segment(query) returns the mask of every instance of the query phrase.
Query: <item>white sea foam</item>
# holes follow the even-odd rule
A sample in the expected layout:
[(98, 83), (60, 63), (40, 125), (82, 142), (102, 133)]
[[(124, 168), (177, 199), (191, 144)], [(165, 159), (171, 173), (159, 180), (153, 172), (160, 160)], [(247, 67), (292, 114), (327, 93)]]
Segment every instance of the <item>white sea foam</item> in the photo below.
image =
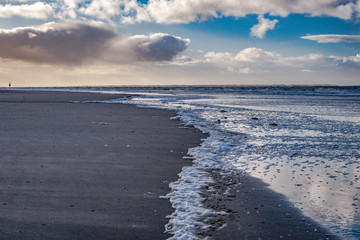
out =
[(193, 166), (185, 167), (180, 174), (180, 180), (170, 184), (172, 190), (166, 197), (170, 199), (175, 211), (166, 227), (167, 231), (174, 234), (174, 239), (196, 239), (195, 229), (208, 227), (199, 220), (205, 216), (217, 213), (203, 207), (202, 188), (213, 181), (208, 173), (212, 168), (221, 169), (224, 174), (241, 170), (264, 180), (275, 190), (286, 195), (291, 201), (307, 215), (328, 227), (334, 232), (348, 239), (360, 239), (360, 215), (358, 211), (360, 195), (360, 151), (359, 147), (360, 139), (360, 100), (359, 88), (333, 88), (279, 87), (277, 88), (252, 88), (224, 89), (216, 88), (164, 90), (154, 89), (127, 89), (115, 90), (121, 93), (137, 95), (133, 98), (115, 100), (106, 102), (133, 104), (144, 107), (176, 110), (180, 120), (211, 135), (200, 146), (189, 150), (189, 154), (195, 158)]

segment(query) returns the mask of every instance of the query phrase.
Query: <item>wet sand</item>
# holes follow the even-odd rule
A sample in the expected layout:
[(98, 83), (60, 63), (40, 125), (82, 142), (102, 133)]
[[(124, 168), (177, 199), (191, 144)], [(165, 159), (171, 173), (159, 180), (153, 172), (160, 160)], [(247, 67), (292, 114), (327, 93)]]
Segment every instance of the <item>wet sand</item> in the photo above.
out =
[(123, 97), (118, 95), (104, 95), (84, 93), (13, 91), (0, 91), (0, 135), (0, 239), (98, 239), (164, 239), (172, 236), (164, 233), (164, 225), (169, 221), (165, 217), (173, 212), (169, 202), (158, 197), (169, 192), (168, 184), (176, 179), (183, 166), (191, 164), (190, 160), (183, 159), (189, 148), (198, 145), (206, 135), (194, 129), (179, 129), (181, 122), (168, 120), (176, 113), (169, 111), (137, 108), (129, 105), (90, 103), (69, 103), (73, 101), (113, 99)]
[(271, 190), (268, 185), (261, 180), (250, 176), (248, 174), (241, 172), (230, 174), (221, 174), (219, 170), (214, 170), (211, 174), (215, 181), (208, 189), (203, 189), (206, 196), (205, 206), (219, 212), (226, 212), (227, 214), (223, 216), (218, 216), (205, 220), (219, 228), (206, 231), (199, 231), (199, 236), (222, 240), (233, 239), (266, 239), (270, 240), (275, 239), (306, 240), (336, 240), (340, 238), (332, 234), (325, 228), (308, 217), (304, 216), (302, 212), (297, 208), (283, 195)]

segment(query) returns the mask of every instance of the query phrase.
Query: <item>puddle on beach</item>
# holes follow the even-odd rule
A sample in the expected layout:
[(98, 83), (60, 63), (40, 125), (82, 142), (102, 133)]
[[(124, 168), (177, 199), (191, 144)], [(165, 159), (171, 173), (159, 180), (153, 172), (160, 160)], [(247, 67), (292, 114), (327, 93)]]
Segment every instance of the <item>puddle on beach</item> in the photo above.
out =
[[(351, 237), (360, 236), (356, 229), (359, 229), (359, 225), (360, 215), (359, 211), (360, 203), (360, 182), (359, 184), (360, 169), (359, 164), (344, 164), (343, 162), (331, 161), (326, 163), (320, 158), (284, 158), (275, 159), (260, 161), (250, 167), (248, 164), (241, 164), (246, 160), (239, 158), (237, 166), (238, 168), (245, 171), (269, 184), (272, 189), (280, 193), (284, 193), (295, 206), (303, 211), (308, 216), (327, 226), (332, 230), (342, 235)], [(348, 226), (352, 226), (352, 230), (348, 230)], [(347, 226), (347, 228), (342, 228), (342, 226)]]

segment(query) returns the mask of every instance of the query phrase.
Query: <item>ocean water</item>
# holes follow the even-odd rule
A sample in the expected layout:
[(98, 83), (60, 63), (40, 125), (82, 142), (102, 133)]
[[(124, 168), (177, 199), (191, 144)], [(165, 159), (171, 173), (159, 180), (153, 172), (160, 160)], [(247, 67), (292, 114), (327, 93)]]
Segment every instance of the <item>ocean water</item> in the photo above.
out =
[(237, 171), (243, 171), (268, 183), (272, 189), (287, 196), (289, 200), (305, 214), (345, 239), (360, 239), (360, 180), (360, 87), (235, 87), (203, 88), (132, 88), (92, 89), (92, 91), (124, 93), (135, 97), (105, 101), (110, 103), (134, 104), (140, 107), (151, 108), (170, 109), (178, 112), (178, 118), (185, 123), (183, 127), (194, 126), (211, 135), (200, 146), (189, 150), (189, 154), (194, 157), (194, 164), (183, 169), (177, 182), (171, 183), (171, 191), (166, 197), (172, 202), (175, 211), (165, 229), (174, 235), (174, 238), (196, 239), (195, 229), (208, 227), (198, 220), (212, 214), (219, 214), (203, 207), (201, 189), (213, 181), (207, 170), (215, 168), (230, 174)]

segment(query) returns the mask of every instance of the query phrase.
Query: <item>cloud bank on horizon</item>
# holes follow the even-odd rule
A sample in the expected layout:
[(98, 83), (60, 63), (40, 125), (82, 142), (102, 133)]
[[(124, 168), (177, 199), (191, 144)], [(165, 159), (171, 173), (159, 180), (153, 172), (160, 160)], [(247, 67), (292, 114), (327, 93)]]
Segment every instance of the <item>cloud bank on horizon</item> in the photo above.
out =
[[(358, 83), (355, 75), (360, 72), (360, 53), (355, 51), (351, 54), (338, 56), (311, 51), (300, 55), (289, 52), (285, 55), (270, 48), (277, 46), (267, 40), (268, 32), (280, 33), (290, 15), (302, 16), (316, 20), (323, 18), (336, 19), (344, 24), (360, 25), (360, 0), (291, 0), (274, 0), (270, 1), (256, 0), (228, 0), (224, 1), (210, 0), (151, 0), (147, 1), (127, 0), (94, 0), (90, 1), (80, 0), (41, 1), (33, 0), (5, 0), (0, 6), (0, 18), (15, 22), (19, 19), (28, 19), (41, 24), (4, 28), (0, 29), (0, 69), (10, 62), (37, 64), (50, 66), (77, 67), (101, 65), (108, 66), (108, 71), (115, 66), (140, 66), (150, 75), (156, 71), (157, 76), (163, 72), (187, 72), (194, 75), (216, 71), (232, 77), (257, 76), (265, 73), (290, 77), (297, 73), (305, 74), (335, 71), (342, 76), (351, 78), (351, 84)], [(183, 28), (194, 23), (214, 22), (229, 18), (234, 22), (250, 18), (255, 15), (257, 21), (252, 24), (247, 33), (249, 39), (247, 45), (242, 44), (230, 51), (209, 50), (202, 53), (201, 49), (193, 49), (190, 38), (181, 32), (173, 34), (143, 29), (137, 34), (121, 33), (122, 27), (135, 28), (144, 24), (152, 24), (152, 26), (179, 26)], [(350, 34), (333, 32), (323, 33), (319, 27), (318, 32), (311, 26), (297, 25), (299, 33), (294, 39), (279, 39), (284, 42), (295, 41), (303, 41), (310, 46), (312, 50), (327, 44), (339, 44), (340, 48), (346, 48), (340, 44), (360, 44), (360, 31), (354, 31)], [(258, 47), (252, 42), (254, 38), (263, 47)], [(210, 39), (202, 39), (205, 43)], [(222, 45), (214, 41), (214, 45)], [(293, 50), (297, 47), (294, 43)]]

